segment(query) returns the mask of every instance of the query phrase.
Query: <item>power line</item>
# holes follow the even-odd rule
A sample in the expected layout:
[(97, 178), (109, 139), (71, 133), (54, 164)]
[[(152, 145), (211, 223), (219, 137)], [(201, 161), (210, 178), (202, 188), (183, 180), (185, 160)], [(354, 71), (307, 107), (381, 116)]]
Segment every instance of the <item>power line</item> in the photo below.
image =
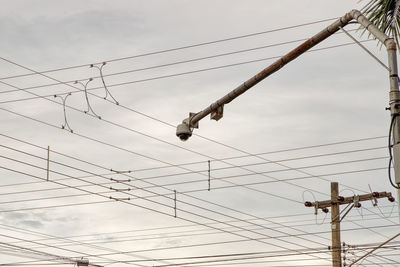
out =
[[(333, 153), (318, 154), (309, 156), (307, 156), (277, 160), (271, 162), (279, 162), (296, 160), (303, 159), (309, 159), (319, 157), (338, 155), (361, 152), (377, 150), (382, 149), (387, 149), (387, 147), (371, 147), (373, 148), (368, 148), (353, 150), (342, 151)], [(228, 160), (233, 159), (252, 157), (256, 155), (262, 155), (267, 154), (278, 153), (282, 151), (273, 151), (271, 152), (267, 152), (259, 153), (252, 155), (247, 155), (224, 158), (220, 158), (211, 161), (215, 162)], [(129, 170), (135, 173), (153, 170), (157, 170), (161, 169), (172, 168), (172, 166), (159, 166), (161, 167), (156, 167), (137, 169)], [(199, 164), (206, 164), (208, 161), (197, 161), (194, 162), (174, 164), (174, 166), (185, 166)], [(0, 188), (3, 187), (17, 186), (22, 185), (43, 183), (41, 182), (31, 182), (27, 183), (20, 183), (0, 185)], [(115, 171), (101, 174), (103, 176), (116, 175)], [(270, 164), (267, 162), (260, 162), (262, 163), (257, 163), (250, 165), (253, 166), (257, 165)], [(300, 150), (304, 148), (302, 148), (287, 149), (290, 150)], [(317, 145), (313, 146), (305, 147), (308, 148), (318, 146), (326, 146), (324, 145)], [(93, 176), (82, 176), (79, 178), (88, 178)], [(249, 165), (237, 165), (240, 167), (251, 166)], [(213, 168), (213, 171), (222, 169), (220, 168)], [(349, 142), (359, 142), (360, 140), (348, 141)], [(153, 178), (154, 176), (150, 177), (142, 178), (140, 179), (144, 179)], [(223, 167), (227, 169), (234, 168), (236, 167)], [(64, 178), (59, 181), (68, 179), (69, 178)], [(196, 173), (194, 172), (186, 172), (189, 173)], [(381, 137), (375, 137), (380, 139)], [(332, 145), (331, 143), (326, 145)], [(41, 189), (44, 190), (49, 190), (47, 189)], [(382, 137), (383, 139), (387, 137)], [(42, 157), (38, 157), (42, 159)]]
[[(291, 41), (281, 42), (273, 44), (260, 46), (251, 48), (216, 54), (208, 56), (195, 58), (167, 63), (146, 67), (129, 70), (107, 74), (100, 76), (91, 77), (92, 79), (96, 79), (115, 76), (131, 73), (160, 68), (173, 66), (187, 63), (191, 63), (210, 59), (243, 53), (253, 51), (274, 47), (279, 46), (295, 43), (307, 40), (307, 37), (302, 39), (292, 40)], [(54, 86), (67, 83), (72, 83), (76, 81), (84, 82), (88, 80), (88, 77), (83, 79), (73, 80), (51, 84), (43, 86), (43, 87)], [(14, 92), (18, 91), (17, 89), (11, 90), (1, 91), (0, 94)], [(42, 86), (38, 86), (40, 87), (31, 87), (23, 88), (23, 90), (29, 90), (37, 88), (41, 88)], [(46, 71), (44, 72), (40, 72), (40, 74), (52, 72), (50, 71)], [(93, 66), (93, 64), (89, 64), (86, 66)], [(8, 78), (2, 78), (0, 80), (4, 80)], [(342, 34), (342, 32), (338, 32), (337, 34)], [(16, 78), (16, 75), (11, 77)], [(356, 30), (350, 30), (355, 32)], [(30, 75), (35, 75), (34, 73)], [(113, 85), (108, 86), (112, 87)], [(99, 87), (98, 89), (103, 87)]]
[[(373, 158), (369, 158), (363, 159), (322, 164), (316, 165), (300, 166), (295, 169), (302, 169), (328, 166), (360, 162), (383, 159), (386, 159), (386, 157), (377, 157)], [(167, 174), (163, 175), (153, 176), (137, 179), (142, 181), (159, 178), (171, 177), (175, 177), (183, 175), (202, 172), (206, 172), (206, 170), (199, 170), (195, 172), (191, 171), (181, 173)], [(342, 152), (323, 154), (305, 157), (301, 157), (285, 159), (271, 162), (272, 163), (301, 159), (318, 157), (334, 155), (345, 153), (355, 152), (353, 151), (345, 151), (347, 152)], [(228, 176), (218, 177), (214, 177), (213, 180), (217, 180), (231, 178), (256, 175), (259, 173), (251, 173), (249, 174), (245, 174)], [(0, 145), (2, 147), (40, 159), (45, 160), (48, 160), (44, 158), (39, 156), (6, 146)], [(203, 182), (203, 180), (191, 180), (189, 181), (177, 182), (170, 184), (165, 184), (162, 186), (168, 186), (185, 184), (198, 183)], [(262, 164), (268, 164), (266, 163), (255, 163), (257, 164), (239, 165), (232, 167), (214, 168), (213, 171), (220, 170), (235, 168), (239, 168), (248, 166), (252, 166)], [(115, 174), (115, 172), (111, 173), (103, 174), (96, 174), (92, 175), (69, 178), (67, 179), (83, 178), (87, 178), (99, 176), (107, 176), (111, 174)], [(261, 173), (272, 173), (283, 172), (288, 171), (285, 169), (277, 169), (279, 170), (266, 171), (258, 172)], [(60, 190), (60, 188), (52, 188), (48, 189), (41, 189), (36, 191), (43, 191)], [(363, 151), (374, 150), (375, 148), (369, 149), (356, 150), (356, 152)], [(18, 194), (18, 192), (9, 192), (1, 195), (14, 194)], [(153, 185), (146, 187), (146, 189), (155, 187), (159, 187), (159, 185)], [(51, 163), (61, 164), (56, 161), (50, 160)], [(66, 177), (61, 179), (56, 179), (56, 181), (66, 180)], [(26, 183), (22, 183), (13, 185), (26, 185)], [(70, 165), (60, 164), (67, 167), (71, 167)], [(23, 191), (22, 193), (33, 192), (31, 191)], [(108, 182), (102, 184), (112, 184), (112, 182)], [(273, 183), (279, 181), (269, 181)], [(281, 179), (282, 181), (287, 179)], [(3, 186), (9, 186), (8, 184)]]
[[(21, 67), (29, 70), (33, 72), (35, 72), (34, 70), (27, 68), (19, 64), (17, 64), (13, 62), (10, 62), (17, 65)], [(54, 80), (58, 81), (57, 80), (48, 76), (42, 74), (42, 76), (46, 76), (44, 77)], [(125, 129), (127, 129), (132, 131), (132, 129), (119, 125), (119, 127), (121, 127)], [(277, 164), (288, 168), (290, 168), (286, 166), (281, 164)], [(200, 154), (191, 150), (188, 150), (197, 154)], [(159, 141), (165, 142), (165, 141), (157, 139)], [(258, 157), (264, 160), (267, 160), (264, 158)], [(153, 138), (155, 137), (148, 136), (146, 135), (148, 137)], [(73, 86), (66, 84), (69, 86), (73, 87)], [(108, 122), (114, 125), (116, 125), (110, 122)], [(133, 131), (137, 133), (139, 132), (135, 131)], [(304, 173), (306, 172), (302, 171), (300, 171)], [(275, 178), (269, 177), (270, 178), (274, 179)], [(299, 185), (295, 185), (293, 186), (297, 186)], [(11, 61), (6, 60), (9, 62)], [(236, 150), (240, 151), (237, 149), (236, 149)], [(54, 102), (56, 101), (51, 101)], [(60, 82), (59, 80), (58, 82)], [(174, 146), (176, 146), (175, 144)], [(179, 145), (178, 147), (180, 147)], [(243, 152), (242, 150), (241, 152)]]
[[(236, 228), (239, 229), (264, 236), (269, 236), (258, 232), (246, 229), (245, 228), (236, 226), (232, 224), (226, 223), (201, 215), (192, 212), (186, 211), (179, 209), (179, 211), (183, 211), (188, 214), (193, 215), (223, 224), (231, 226)], [(202, 207), (192, 204), (185, 202), (181, 200), (180, 202), (199, 208), (212, 212), (228, 217), (238, 219), (229, 215), (228, 215)], [(137, 196), (137, 197), (131, 194), (124, 192), (124, 193), (134, 197), (134, 198), (138, 198), (146, 200), (151, 202), (155, 204), (164, 205), (162, 206), (171, 207), (169, 206), (156, 201), (149, 200), (149, 198), (145, 198)], [(207, 226), (210, 227), (214, 229), (219, 229), (220, 231), (240, 236), (241, 237), (249, 238), (249, 237), (229, 231), (221, 230), (221, 228), (217, 228), (209, 225)], [(18, 171), (8, 168), (1, 166), (0, 167), (0, 168), (16, 172), (21, 174), (25, 174), (22, 172)], [(273, 244), (263, 241), (258, 241), (260, 242), (268, 244), (273, 246), (282, 247), (279, 245)], [(286, 243), (294, 245), (295, 243), (285, 240), (280, 240)], [(104, 197), (103, 195), (97, 192), (96, 191), (95, 195)], [(149, 191), (150, 192), (157, 195), (161, 196), (160, 194)], [(30, 175), (30, 177), (39, 178), (36, 176)], [(86, 192), (90, 192), (86, 190), (82, 190)], [(277, 237), (275, 237), (275, 239), (280, 239)], [(251, 237), (250, 240), (254, 240)], [(311, 240), (306, 239), (305, 240), (309, 241)], [(257, 225), (257, 224), (252, 223), (252, 224)], [(44, 178), (40, 178), (38, 179), (42, 179)], [(240, 220), (243, 221), (244, 223), (244, 220)], [(304, 245), (301, 246), (304, 247)]]
[[(103, 60), (102, 62), (92, 63), (85, 64), (66, 67), (51, 70), (41, 71), (42, 74), (60, 71), (78, 68), (86, 67), (92, 64), (96, 65), (105, 62), (114, 62), (143, 57), (147, 56), (154, 55), (192, 48), (203, 46), (235, 40), (245, 38), (281, 31), (315, 24), (330, 21), (338, 18), (329, 18), (331, 19), (326, 19), (305, 23), (284, 27), (278, 28), (271, 30), (267, 30), (259, 32), (242, 35), (230, 37), (222, 39), (204, 42), (183, 46), (167, 49), (150, 52), (131, 56), (111, 59), (107, 60)], [(24, 74), (4, 77), (0, 78), (1, 80), (24, 77), (28, 76), (37, 75), (30, 73)]]
[[(232, 231), (227, 231), (210, 225), (206, 225), (183, 217), (178, 217), (181, 219), (192, 223), (196, 223), (200, 225), (224, 232), (244, 238), (249, 240), (264, 243), (276, 247), (285, 248), (280, 245), (274, 244), (261, 240), (254, 239), (237, 233), (233, 233)], [(228, 223), (224, 223), (218, 220), (214, 219), (188, 211), (184, 211), (186, 213), (210, 220), (216, 222), (230, 226), (257, 234), (268, 237), (267, 235), (262, 234), (258, 232), (250, 231), (241, 227), (236, 226)], [(125, 203), (135, 206), (143, 208), (152, 211), (166, 215), (171, 216), (171, 215), (164, 212), (147, 207), (123, 200), (119, 201)], [(19, 173), (24, 174), (23, 172), (0, 166), (0, 168)], [(108, 198), (108, 197), (98, 193), (92, 192), (94, 195)], [(148, 201), (165, 206), (167, 205), (154, 201), (146, 199)], [(26, 174), (33, 178), (44, 179), (33, 175)], [(292, 242), (284, 240), (280, 240), (290, 244), (297, 244)], [(91, 192), (86, 190), (81, 189), (77, 189), (86, 192)], [(227, 217), (234, 218), (234, 217), (226, 215)], [(295, 251), (297, 249), (289, 249)], [(61, 184), (56, 182), (54, 183)], [(68, 186), (72, 188), (74, 187)], [(53, 182), (55, 181), (50, 181)], [(306, 246), (301, 246), (304, 247)]]
[[(119, 238), (114, 238), (111, 240), (105, 239), (95, 239), (79, 241), (87, 245), (98, 244), (104, 244), (132, 242), (143, 241), (166, 238), (177, 238), (186, 237), (205, 236), (221, 234), (218, 230), (215, 232), (202, 232), (194, 234), (179, 234), (171, 235), (171, 233), (168, 233), (168, 236), (160, 237), (155, 234), (144, 236), (123, 237)], [(297, 237), (311, 235), (317, 236), (329, 241), (329, 239), (319, 235), (325, 235), (331, 232), (328, 230), (325, 231), (316, 231), (308, 233), (289, 234), (277, 236), (278, 238), (293, 237)], [(393, 227), (396, 227), (396, 225), (381, 225), (377, 226), (368, 226), (344, 229), (343, 232), (351, 232), (364, 230), (377, 229), (385, 229)], [(56, 243), (54, 244), (60, 247), (75, 246), (75, 241), (71, 241), (70, 243)], [(293, 225), (296, 226), (305, 226), (316, 225), (315, 224), (309, 224)], [(263, 228), (251, 228), (254, 230), (260, 230)], [(234, 232), (239, 232), (243, 230), (231, 230)], [(281, 226), (279, 226), (274, 228), (285, 228)], [(40, 247), (35, 247), (35, 249), (42, 248)]]
[[(172, 74), (164, 75), (142, 79), (131, 81), (107, 85), (108, 88), (126, 85), (157, 80), (162, 79), (175, 77), (203, 72), (237, 66), (266, 61), (281, 58), (281, 56), (274, 56), (272, 57), (264, 58), (223, 65), (212, 67), (205, 68), (189, 71)], [(78, 90), (63, 93), (59, 93), (60, 96), (70, 94), (79, 93), (84, 91), (75, 86), (71, 85), (75, 81), (69, 81), (65, 82), (57, 80), (41, 73), (31, 70), (19, 64), (13, 62), (7, 59), (0, 57), (2, 60), (7, 62), (29, 70), (35, 73), (56, 81), (56, 83), (28, 87), (19, 89), (28, 92), (29, 90), (41, 88), (50, 87), (58, 85), (65, 85)], [(20, 99), (10, 100), (0, 102), (0, 104), (4, 104), (17, 102), (38, 99), (44, 97), (44, 98), (53, 97), (55, 94), (50, 94), (48, 95), (40, 96)], [(307, 53), (326, 50), (329, 49), (347, 46), (355, 44), (352, 42), (347, 43), (325, 47), (323, 48), (313, 49), (306, 52)], [(99, 87), (87, 88), (86, 91), (91, 91), (105, 88), (102, 86), (97, 86)], [(359, 42), (366, 42), (373, 41), (373, 39), (367, 39)], [(0, 83), (9, 86), (14, 87), (7, 83), (0, 81)], [(100, 98), (104, 98), (97, 95), (91, 93), (92, 96)], [(106, 99), (108, 101), (115, 104), (115, 103), (111, 101)]]
[[(144, 135), (147, 137), (155, 139), (162, 142), (191, 152), (202, 155), (202, 154), (176, 145), (162, 140), (148, 135)], [(143, 135), (143, 133), (141, 133), (130, 128), (122, 126), (118, 124), (113, 123), (109, 121), (106, 121), (106, 122), (121, 128), (138, 133)], [(19, 64), (13, 63), (23, 68), (30, 70), (30, 71), (35, 72), (34, 70), (25, 67)], [(289, 182), (286, 182), (294, 186), (298, 187), (302, 187), (303, 186), (296, 185)], [(294, 169), (282, 164), (277, 164), (290, 169)], [(48, 78), (54, 80), (59, 81), (46, 75), (42, 75)], [(269, 161), (262, 157), (257, 157), (259, 158), (267, 161)], [(302, 171), (297, 171), (307, 174), (309, 173)], [(77, 110), (76, 109), (69, 106), (66, 106), (75, 110)], [(273, 179), (277, 179), (270, 176), (266, 176)], [(245, 170), (250, 171), (252, 171), (251, 170), (244, 168)], [(59, 104), (61, 104), (55, 101), (51, 101)], [(28, 92), (28, 93), (36, 95), (36, 94)], [(67, 85), (73, 87), (72, 85), (66, 84)], [(322, 180), (326, 180), (327, 179), (321, 178)], [(235, 149), (239, 152), (241, 150)], [(255, 189), (251, 189), (249, 190), (254, 190), (258, 191)], [(240, 152), (244, 153), (244, 150)], [(353, 188), (351, 189), (355, 190), (357, 189)], [(80, 109), (79, 112), (81, 112)], [(305, 189), (304, 186), (303, 189)], [(14, 87), (16, 86), (11, 86)]]

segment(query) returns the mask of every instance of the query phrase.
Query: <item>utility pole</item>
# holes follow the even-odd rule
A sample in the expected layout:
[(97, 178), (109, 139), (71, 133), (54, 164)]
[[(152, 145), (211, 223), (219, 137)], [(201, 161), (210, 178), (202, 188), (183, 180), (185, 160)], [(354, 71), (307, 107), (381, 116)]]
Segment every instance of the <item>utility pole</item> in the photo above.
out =
[(340, 267), (342, 266), (341, 259), (341, 249), (340, 226), (340, 207), (336, 200), (338, 199), (339, 194), (338, 187), (338, 183), (336, 182), (332, 182), (331, 185), (331, 207), (332, 205), (331, 212), (331, 224), (332, 246), (332, 257), (333, 267)]
[[(370, 200), (376, 203), (376, 199), (381, 198), (388, 198), (389, 202), (394, 202), (395, 200), (390, 192), (375, 192), (367, 194), (360, 195), (356, 195), (351, 197), (347, 197), (339, 196), (339, 187), (337, 182), (331, 182), (331, 198), (330, 200), (311, 202), (306, 202), (304, 203), (306, 207), (314, 207), (316, 214), (319, 208), (325, 213), (329, 212), (328, 208), (331, 207), (331, 223), (332, 245), (332, 259), (333, 267), (342, 267), (341, 256), (341, 248), (340, 227), (340, 223), (353, 207), (360, 208), (361, 206), (361, 202)], [(340, 206), (345, 204), (349, 205), (345, 208), (345, 212), (342, 217), (340, 211)]]

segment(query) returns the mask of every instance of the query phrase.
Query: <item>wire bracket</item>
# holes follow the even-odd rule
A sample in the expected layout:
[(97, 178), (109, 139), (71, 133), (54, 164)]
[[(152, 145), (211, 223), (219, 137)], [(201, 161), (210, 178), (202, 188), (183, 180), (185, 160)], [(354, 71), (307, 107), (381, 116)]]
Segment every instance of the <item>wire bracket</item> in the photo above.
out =
[(131, 182), (131, 179), (127, 179), (123, 180), (119, 179), (110, 178), (110, 182), (111, 181), (118, 183), (124, 183)]
[(93, 78), (89, 78), (87, 82), (85, 83), (80, 82), (82, 81), (75, 81), (74, 84), (78, 84), (82, 85), (84, 89), (85, 97), (87, 104), (88, 107), (86, 111), (85, 109), (84, 112), (85, 114), (89, 114), (89, 112), (90, 112), (99, 119), (101, 119), (101, 116), (97, 115), (92, 108), (90, 104), (87, 91), (87, 87), (90, 82), (93, 81)]
[(354, 196), (354, 207), (359, 208), (361, 207), (360, 198), (360, 197), (361, 196), (358, 195)]
[(54, 95), (54, 98), (56, 98), (58, 97), (62, 99), (63, 108), (64, 118), (64, 122), (61, 127), (61, 129), (65, 129), (71, 131), (69, 132), (73, 133), (73, 131), (69, 124), (67, 120), (66, 111), (66, 101), (69, 95), (70, 97), (71, 93), (70, 91), (69, 93), (64, 96), (66, 97), (64, 97), (60, 95)]
[(118, 174), (130, 173), (133, 171), (129, 170), (125, 171), (121, 171), (115, 170), (111, 168), (110, 171), (114, 172)]
[(113, 190), (117, 192), (122, 192), (131, 191), (131, 188), (120, 189), (111, 187), (108, 188), (111, 190)]
[(106, 64), (106, 62), (103, 62), (100, 67), (94, 64), (92, 64), (91, 63), (90, 68), (97, 68), (99, 70), (100, 76), (101, 79), (105, 90), (105, 97), (102, 98), (106, 100), (107, 100), (108, 95), (112, 98), (113, 102), (117, 105), (119, 105), (119, 102), (113, 97), (111, 93), (108, 89), (105, 82), (103, 72), (102, 70), (103, 68)]

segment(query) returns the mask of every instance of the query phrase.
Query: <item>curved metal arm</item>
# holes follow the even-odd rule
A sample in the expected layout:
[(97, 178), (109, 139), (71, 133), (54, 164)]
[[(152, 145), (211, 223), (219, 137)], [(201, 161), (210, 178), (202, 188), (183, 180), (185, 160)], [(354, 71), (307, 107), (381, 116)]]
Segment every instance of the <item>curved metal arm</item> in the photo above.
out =
[[(388, 53), (389, 61), (390, 83), (390, 102), (392, 114), (400, 112), (400, 97), (398, 81), (396, 50), (396, 46), (394, 40), (382, 32), (357, 10), (352, 10), (337, 20), (329, 26), (312, 37), (254, 76), (223, 97), (219, 99), (203, 110), (190, 116), (182, 122), (184, 124), (188, 122), (189, 128), (197, 128), (197, 125), (200, 120), (210, 114), (211, 114), (211, 119), (219, 120), (222, 116), (223, 108), (224, 105), (229, 103), (236, 98), (270, 75), (277, 71), (290, 62), (311, 48), (320, 43), (348, 24), (351, 20), (355, 19), (368, 31), (376, 38), (386, 46)], [(400, 130), (395, 134), (397, 139), (400, 137)]]

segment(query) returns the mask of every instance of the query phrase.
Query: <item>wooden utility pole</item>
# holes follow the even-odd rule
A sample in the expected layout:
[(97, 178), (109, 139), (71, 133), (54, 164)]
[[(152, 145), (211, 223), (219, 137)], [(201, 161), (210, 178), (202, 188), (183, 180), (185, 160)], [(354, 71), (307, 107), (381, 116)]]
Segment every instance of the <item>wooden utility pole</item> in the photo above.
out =
[[(341, 258), (341, 248), (340, 227), (340, 223), (348, 213), (353, 207), (360, 208), (362, 201), (375, 200), (379, 198), (388, 198), (389, 202), (394, 202), (395, 200), (390, 192), (375, 192), (368, 194), (360, 195), (349, 197), (345, 197), (339, 196), (339, 190), (337, 182), (331, 182), (331, 199), (326, 201), (306, 202), (304, 203), (306, 207), (314, 207), (317, 213), (318, 209), (320, 209), (325, 213), (329, 212), (328, 207), (331, 207), (331, 223), (332, 245), (332, 259), (333, 267), (342, 267)], [(340, 205), (344, 204), (352, 204), (342, 216), (340, 216)]]
[(333, 267), (340, 267), (342, 266), (341, 261), (341, 249), (340, 226), (340, 216), (339, 212), (340, 209), (339, 204), (337, 201), (339, 194), (338, 187), (338, 183), (336, 182), (332, 182), (331, 185), (331, 207), (332, 205), (331, 212), (331, 223), (332, 245), (332, 257)]

